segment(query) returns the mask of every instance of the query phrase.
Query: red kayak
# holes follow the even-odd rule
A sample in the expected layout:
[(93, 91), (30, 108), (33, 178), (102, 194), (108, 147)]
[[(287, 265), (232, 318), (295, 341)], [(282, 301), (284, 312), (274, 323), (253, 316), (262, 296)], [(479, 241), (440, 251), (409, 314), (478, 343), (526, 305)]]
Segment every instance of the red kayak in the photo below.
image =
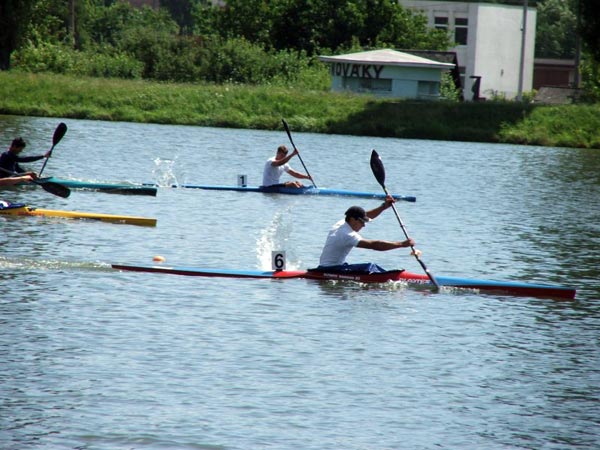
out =
[[(325, 280), (348, 281), (368, 283), (404, 282), (410, 285), (418, 285), (426, 287), (432, 287), (431, 281), (427, 275), (408, 272), (404, 270), (393, 270), (380, 273), (334, 273), (306, 270), (292, 270), (270, 271), (218, 269), (207, 269), (190, 267), (153, 265), (123, 265), (113, 264), (112, 268), (119, 270), (128, 271), (170, 274), (189, 276), (239, 278), (258, 278), (281, 279), (300, 278), (314, 280)], [(575, 298), (576, 290), (568, 287), (553, 285), (460, 278), (458, 277), (436, 276), (436, 280), (441, 287), (470, 289), (488, 293), (495, 293), (519, 296), (544, 297), (571, 300)]]

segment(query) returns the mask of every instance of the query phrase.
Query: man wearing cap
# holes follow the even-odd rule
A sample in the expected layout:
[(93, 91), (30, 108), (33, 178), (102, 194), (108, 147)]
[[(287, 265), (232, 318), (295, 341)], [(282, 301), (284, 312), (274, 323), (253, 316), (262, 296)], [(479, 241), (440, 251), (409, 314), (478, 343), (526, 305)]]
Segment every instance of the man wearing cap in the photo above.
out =
[[(385, 201), (378, 207), (368, 211), (358, 206), (353, 206), (348, 209), (345, 214), (345, 219), (337, 222), (329, 232), (321, 255), (318, 269), (322, 269), (326, 267), (328, 270), (337, 269), (345, 271), (352, 270), (367, 270), (372, 271), (371, 267), (366, 269), (364, 264), (350, 265), (345, 262), (347, 256), (354, 247), (370, 249), (380, 251), (384, 251), (406, 247), (414, 246), (415, 244), (411, 238), (404, 241), (391, 241), (364, 239), (358, 232), (364, 227), (366, 223), (375, 218), (395, 202), (391, 196), (388, 196)], [(384, 271), (377, 266), (368, 264), (367, 266), (373, 266), (380, 271)]]
[(302, 183), (298, 181), (288, 181), (281, 184), (279, 180), (284, 171), (285, 172), (294, 177), (301, 179), (311, 179), (311, 176), (303, 174), (292, 169), (288, 163), (298, 152), (295, 148), (292, 153), (288, 155), (288, 148), (284, 145), (280, 145), (278, 148), (275, 156), (267, 160), (264, 167), (262, 187), (274, 187), (281, 186), (298, 188), (303, 187)]

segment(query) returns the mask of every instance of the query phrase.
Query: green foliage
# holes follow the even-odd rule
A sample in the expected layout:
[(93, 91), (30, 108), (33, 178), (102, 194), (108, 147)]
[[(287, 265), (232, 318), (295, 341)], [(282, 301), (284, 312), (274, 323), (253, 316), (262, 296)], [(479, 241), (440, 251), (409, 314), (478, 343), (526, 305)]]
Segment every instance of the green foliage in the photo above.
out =
[(140, 62), (124, 53), (117, 52), (107, 53), (99, 49), (94, 51), (84, 52), (76, 51), (63, 44), (43, 43), (37, 46), (30, 45), (22, 48), (15, 53), (15, 66), (21, 70), (34, 73), (49, 72), (72, 75), (106, 77), (114, 77), (132, 79), (141, 77), (142, 66)]
[(581, 20), (580, 29), (581, 36), (585, 46), (585, 48), (596, 62), (600, 64), (600, 2), (597, 0), (578, 0), (579, 12)]
[(25, 32), (28, 24), (33, 17), (36, 0), (2, 0), (0, 3), (0, 70), (9, 70), (11, 63), (11, 55), (25, 39)]
[(455, 84), (451, 74), (447, 71), (442, 73), (442, 76), (440, 88), (440, 95), (441, 99), (448, 101), (456, 102), (460, 101), (461, 97), (461, 93), (459, 88), (457, 88)]
[(500, 136), (503, 141), (520, 144), (528, 144), (548, 146), (588, 148), (600, 148), (600, 117), (598, 105), (566, 105), (562, 106), (546, 106), (534, 109), (520, 121), (514, 124), (506, 124), (501, 131)]
[(177, 23), (171, 18), (166, 10), (154, 10), (147, 7), (135, 8), (125, 2), (118, 1), (106, 7), (101, 4), (90, 7), (84, 26), (88, 31), (90, 41), (96, 44), (109, 45), (119, 48), (129, 45), (131, 38), (145, 34), (158, 34), (176, 36), (179, 30)]
[(583, 101), (592, 102), (600, 102), (600, 62), (595, 61), (587, 58), (581, 65), (582, 86), (584, 91)]
[(50, 117), (76, 118), (248, 128), (281, 129), (281, 117), (285, 117), (292, 129), (314, 132), (358, 135), (488, 142), (506, 142), (553, 146), (600, 148), (600, 105), (543, 106), (521, 102), (423, 102), (378, 99), (370, 96), (340, 94), (309, 90), (300, 87), (288, 88), (265, 86), (161, 83), (135, 80), (104, 79), (57, 75), (12, 72), (0, 72), (0, 114), (39, 115)]
[(548, 58), (573, 58), (575, 53), (577, 20), (574, 12), (568, 1), (562, 0), (545, 0), (537, 4), (537, 11), (536, 36), (536, 43), (535, 53), (537, 57)]
[(274, 13), (271, 9), (277, 7), (267, 0), (229, 0), (223, 8), (215, 7), (209, 2), (203, 2), (196, 6), (192, 13), (194, 18), (196, 34), (202, 36), (217, 35), (226, 39), (235, 37), (244, 38), (248, 41), (269, 46), (270, 42), (269, 31), (272, 26), (272, 17)]
[[(442, 49), (448, 46), (447, 36), (427, 28), (425, 19), (406, 10), (393, 0), (228, 0), (225, 7), (215, 7), (208, 0), (164, 0), (162, 9), (136, 8), (122, 1), (87, 0), (77, 2), (77, 51), (70, 49), (74, 42), (66, 24), (68, 20), (67, 2), (59, 0), (33, 0), (32, 5), (37, 15), (29, 24), (27, 45), (21, 48), (16, 65), (22, 70), (96, 74), (103, 76), (141, 77), (160, 81), (234, 83), (281, 85), (301, 84), (312, 89), (327, 90), (329, 83), (325, 66), (313, 57), (322, 50), (334, 52), (344, 48), (383, 45), (392, 47)], [(185, 27), (185, 36), (180, 33), (180, 27), (171, 14)]]
[(428, 28), (424, 16), (407, 11), (395, 0), (307, 0), (228, 0), (225, 8), (210, 8), (205, 6), (196, 10), (195, 17), (202, 33), (218, 33), (222, 38), (242, 37), (252, 42), (264, 44), (266, 48), (285, 49), (294, 49), (312, 55), (327, 49), (337, 51), (341, 48), (346, 48), (356, 41), (363, 47), (371, 47), (377, 45), (386, 45), (398, 48), (425, 48), (445, 51), (450, 45), (448, 36), (444, 33)]
[[(395, 0), (228, 0), (225, 7), (214, 7), (210, 0), (164, 0), (161, 10), (132, 7), (127, 1), (105, 0), (76, 0), (76, 40), (69, 29), (69, 13), (66, 0), (3, 0), (0, 4), (0, 12), (7, 11), (6, 5), (12, 6), (27, 25), (21, 33), (21, 45), (15, 59), (15, 67), (23, 70), (108, 77), (139, 78), (169, 82), (259, 84), (271, 86), (300, 86), (306, 89), (324, 91), (329, 89), (330, 82), (326, 67), (314, 57), (319, 54), (334, 54), (380, 47), (445, 50), (449, 45), (448, 35), (444, 31), (427, 28), (426, 17), (404, 8)], [(547, 45), (551, 52), (564, 47), (572, 36), (563, 25), (568, 12), (564, 7), (565, 0), (546, 0), (539, 5), (546, 8), (549, 24), (553, 17), (560, 19), (561, 29), (549, 28), (546, 34), (552, 38)], [(591, 65), (584, 72), (584, 85), (590, 92), (589, 98), (597, 98), (598, 72)], [(589, 14), (595, 12), (589, 0), (581, 0), (583, 11)], [(456, 94), (443, 87), (443, 96), (454, 100)], [(589, 27), (596, 19), (586, 17), (585, 26)], [(3, 47), (0, 39), (0, 68), (2, 68)], [(555, 38), (557, 34), (569, 36), (561, 41)], [(0, 14), (0, 22), (7, 23), (7, 19)]]

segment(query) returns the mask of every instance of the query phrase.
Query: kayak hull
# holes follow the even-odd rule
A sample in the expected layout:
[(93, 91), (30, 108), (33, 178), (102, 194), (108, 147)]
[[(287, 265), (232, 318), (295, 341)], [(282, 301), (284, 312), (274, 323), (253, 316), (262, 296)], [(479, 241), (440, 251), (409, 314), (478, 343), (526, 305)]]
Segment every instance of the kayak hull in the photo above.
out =
[(41, 178), (40, 181), (48, 181), (63, 185), (71, 189), (76, 189), (100, 191), (106, 193), (129, 195), (138, 195), (157, 196), (157, 189), (156, 187), (124, 183), (107, 183), (73, 180), (50, 177), (47, 178)]
[(119, 215), (73, 211), (55, 210), (45, 209), (32, 207), (25, 205), (18, 204), (0, 208), (0, 215), (21, 216), (31, 216), (54, 217), (70, 219), (74, 219), (93, 220), (111, 223), (117, 223), (141, 226), (156, 226), (157, 219), (143, 217)]
[[(394, 270), (381, 273), (332, 273), (306, 270), (284, 271), (270, 271), (215, 269), (208, 269), (178, 266), (148, 265), (125, 265), (113, 264), (112, 268), (125, 271), (145, 272), (205, 277), (245, 278), (264, 279), (279, 279), (300, 278), (314, 280), (321, 280), (350, 281), (364, 283), (404, 282), (410, 285), (416, 285), (429, 288), (433, 287), (427, 275), (408, 272), (404, 270)], [(441, 287), (478, 290), (482, 292), (521, 296), (544, 297), (571, 300), (575, 298), (576, 290), (568, 287), (541, 284), (471, 279), (436, 275), (436, 280)]]
[[(273, 187), (251, 186), (204, 185), (200, 185), (185, 184), (181, 185), (172, 185), (171, 188), (180, 188), (208, 190), (227, 191), (244, 192), (274, 194), (295, 195), (312, 195), (341, 196), (374, 199), (385, 199), (386, 195), (383, 193), (376, 193), (323, 188), (316, 188), (312, 186), (307, 186), (299, 188), (280, 186)], [(396, 200), (401, 200), (411, 202), (416, 202), (416, 196), (393, 195)], [(144, 186), (157, 186), (150, 183), (145, 183)]]

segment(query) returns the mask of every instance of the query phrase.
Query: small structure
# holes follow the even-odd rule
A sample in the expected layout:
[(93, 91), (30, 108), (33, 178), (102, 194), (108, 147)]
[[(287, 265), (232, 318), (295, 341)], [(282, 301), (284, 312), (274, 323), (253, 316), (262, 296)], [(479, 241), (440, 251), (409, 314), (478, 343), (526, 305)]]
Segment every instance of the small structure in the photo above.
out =
[(330, 71), (332, 79), (332, 91), (350, 91), (360, 93), (368, 93), (380, 96), (397, 98), (438, 99), (439, 97), (442, 72), (454, 69), (454, 64), (440, 62), (390, 49), (381, 49), (336, 56), (319, 56), (320, 60), (330, 65)]
[(575, 87), (576, 70), (577, 66), (575, 60), (569, 59), (535, 58), (534, 62), (533, 83), (533, 89), (539, 90), (542, 86), (563, 87)]

